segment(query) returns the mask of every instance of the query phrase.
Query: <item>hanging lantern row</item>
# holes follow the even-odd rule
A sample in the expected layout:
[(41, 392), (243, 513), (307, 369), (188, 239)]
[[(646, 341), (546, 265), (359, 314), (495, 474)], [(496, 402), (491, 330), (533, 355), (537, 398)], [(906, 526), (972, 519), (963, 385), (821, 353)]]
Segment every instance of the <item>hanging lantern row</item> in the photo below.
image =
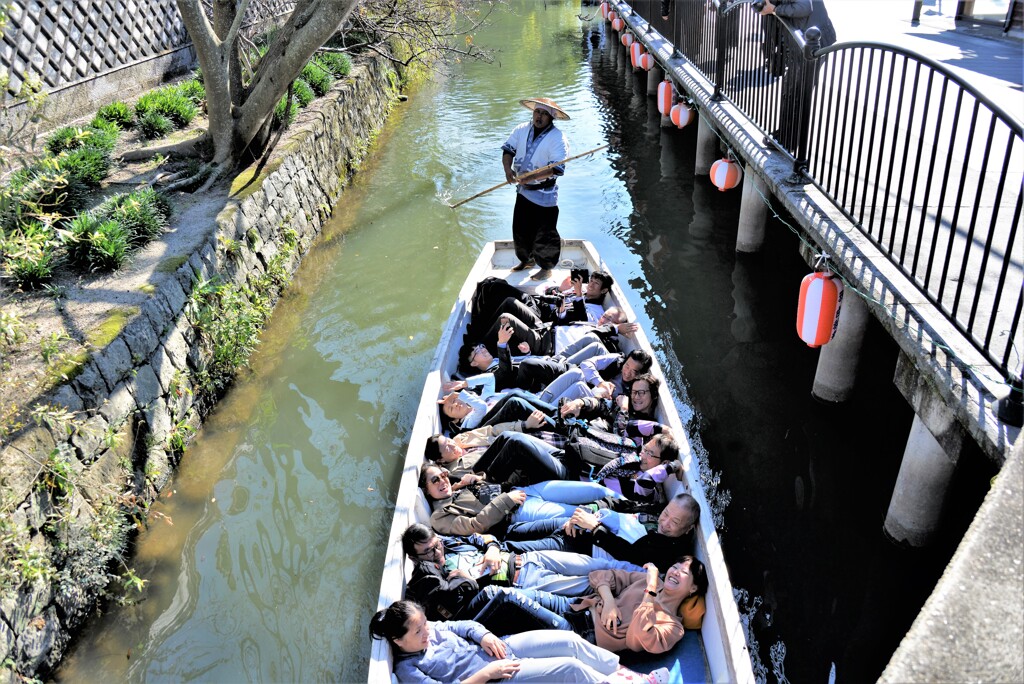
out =
[(723, 192), (738, 186), (742, 179), (743, 173), (741, 167), (736, 161), (729, 157), (725, 157), (713, 163), (710, 172), (710, 177), (712, 182), (719, 190)]
[(617, 16), (612, 20), (612, 28), (616, 31), (622, 31), (625, 26), (624, 20), (621, 17)]
[(631, 48), (635, 41), (634, 35), (630, 32), (626, 32), (622, 33), (620, 40), (623, 46), (627, 48)]
[[(844, 291), (844, 287), (840, 278), (829, 270), (826, 265), (825, 270), (808, 274), (802, 281), (800, 286), (796, 326), (799, 337), (810, 347), (815, 348), (828, 343), (834, 336), (838, 325)], [(819, 255), (819, 263), (825, 262), (825, 255)]]
[(681, 102), (672, 106), (670, 113), (670, 118), (672, 122), (677, 128), (681, 129), (693, 122), (696, 117), (696, 113), (694, 109), (685, 103)]

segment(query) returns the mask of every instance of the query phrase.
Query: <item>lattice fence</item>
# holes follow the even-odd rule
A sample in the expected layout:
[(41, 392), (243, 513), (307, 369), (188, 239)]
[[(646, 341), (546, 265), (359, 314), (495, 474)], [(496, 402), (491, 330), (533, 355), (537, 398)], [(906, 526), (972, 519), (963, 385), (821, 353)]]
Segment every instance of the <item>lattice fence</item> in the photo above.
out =
[[(37, 76), (42, 80), (45, 90), (50, 91), (85, 81), (110, 71), (150, 59), (191, 44), (174, 0), (52, 0), (45, 2), (21, 0), (13, 3), (9, 13), (9, 22), (0, 42), (0, 69), (6, 69), (10, 76), (10, 93), (17, 93), (25, 77)], [(244, 24), (254, 30), (267, 19), (290, 12), (295, 1), (267, 0), (250, 4)]]

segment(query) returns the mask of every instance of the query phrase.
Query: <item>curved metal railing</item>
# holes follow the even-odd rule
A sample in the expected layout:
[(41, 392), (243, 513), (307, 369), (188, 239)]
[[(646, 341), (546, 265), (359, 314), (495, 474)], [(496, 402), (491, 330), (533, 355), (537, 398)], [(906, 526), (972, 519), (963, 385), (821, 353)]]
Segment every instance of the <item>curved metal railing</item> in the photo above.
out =
[(1006, 379), (1021, 375), (1020, 322), (1024, 298), (1024, 237), (1020, 228), (1024, 194), (1024, 126), (968, 81), (931, 59), (896, 46), (870, 42), (847, 42), (821, 48), (815, 27), (803, 33), (779, 19), (750, 11), (751, 0), (671, 0), (668, 20), (661, 17), (661, 0), (636, 0), (629, 4), (707, 79), (717, 99), (728, 99), (765, 136), (765, 140), (791, 159), (796, 177), (819, 188), (920, 290)]

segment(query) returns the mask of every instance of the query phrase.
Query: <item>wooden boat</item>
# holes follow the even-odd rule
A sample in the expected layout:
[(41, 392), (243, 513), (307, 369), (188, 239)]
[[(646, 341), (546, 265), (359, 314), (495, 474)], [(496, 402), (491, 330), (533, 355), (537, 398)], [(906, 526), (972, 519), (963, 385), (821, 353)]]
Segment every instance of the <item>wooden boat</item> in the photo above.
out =
[[(404, 556), (400, 541), (402, 533), (414, 522), (428, 522), (430, 506), (416, 484), (426, 439), (440, 429), (436, 400), (441, 396), (441, 385), (454, 374), (458, 364), (457, 356), (470, 315), (470, 305), (477, 283), (489, 276), (501, 277), (527, 292), (564, 279), (570, 267), (609, 270), (588, 241), (564, 240), (561, 253), (563, 268), (556, 269), (550, 282), (539, 284), (528, 279), (529, 272), (510, 273), (510, 268), (518, 262), (511, 241), (498, 241), (487, 244), (468, 276), (453, 307), (430, 365), (409, 442), (389, 538), (378, 603), (380, 609), (403, 597), (411, 565)], [(699, 478), (698, 466), (686, 439), (681, 421), (666, 383), (662, 383), (658, 421), (672, 428), (680, 443), (680, 457), (685, 468), (680, 481), (670, 477), (667, 483), (670, 497), (682, 489), (696, 498), (703, 512), (696, 534), (696, 554), (708, 568), (709, 586), (706, 597), (707, 611), (699, 636), (684, 640), (677, 648), (689, 649), (688, 660), (703, 658), (704, 681), (723, 682), (754, 682), (750, 657), (719, 540)], [(367, 681), (376, 684), (392, 680), (390, 647), (385, 641), (374, 640)], [(630, 321), (637, 319), (617, 281), (609, 295), (609, 305), (617, 306), (626, 312)], [(637, 346), (652, 352), (649, 340), (642, 329), (631, 339), (621, 338), (625, 352)], [(656, 359), (651, 371), (658, 377), (665, 377)], [(686, 679), (687, 684), (694, 682), (691, 668)]]

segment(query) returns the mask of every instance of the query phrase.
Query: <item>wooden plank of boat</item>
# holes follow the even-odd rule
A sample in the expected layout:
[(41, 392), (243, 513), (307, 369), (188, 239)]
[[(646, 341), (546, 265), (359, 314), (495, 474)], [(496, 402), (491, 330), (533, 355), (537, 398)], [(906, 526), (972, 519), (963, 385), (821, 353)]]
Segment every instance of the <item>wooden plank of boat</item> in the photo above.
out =
[[(457, 356), (470, 315), (470, 305), (477, 283), (489, 276), (502, 277), (523, 290), (534, 291), (568, 276), (569, 260), (573, 266), (611, 272), (588, 240), (563, 240), (562, 267), (555, 270), (551, 280), (540, 284), (529, 280), (529, 272), (509, 272), (517, 262), (511, 240), (487, 243), (457, 297), (428, 370), (404, 464), (386, 554), (377, 609), (384, 608), (403, 597), (411, 566), (402, 552), (401, 535), (412, 523), (429, 521), (430, 508), (417, 483), (426, 438), (440, 430), (436, 400), (441, 396), (441, 385), (454, 374), (458, 364)], [(708, 671), (712, 682), (755, 682), (747, 646), (720, 543), (699, 478), (699, 469), (688, 442), (674, 400), (666, 383), (662, 383), (658, 414), (658, 421), (671, 427), (680, 444), (680, 458), (685, 468), (679, 479), (671, 478), (666, 482), (669, 497), (680, 491), (687, 491), (697, 500), (703, 512), (695, 535), (696, 554), (707, 567), (709, 586), (706, 598), (707, 610), (701, 631)], [(375, 640), (372, 645), (368, 681), (375, 684), (391, 680), (391, 654), (387, 642)], [(637, 319), (616, 278), (607, 303), (624, 309), (630, 322)], [(637, 347), (654, 352), (645, 333), (641, 328), (632, 339), (624, 339), (624, 351)], [(657, 377), (665, 377), (656, 357), (651, 370)]]

